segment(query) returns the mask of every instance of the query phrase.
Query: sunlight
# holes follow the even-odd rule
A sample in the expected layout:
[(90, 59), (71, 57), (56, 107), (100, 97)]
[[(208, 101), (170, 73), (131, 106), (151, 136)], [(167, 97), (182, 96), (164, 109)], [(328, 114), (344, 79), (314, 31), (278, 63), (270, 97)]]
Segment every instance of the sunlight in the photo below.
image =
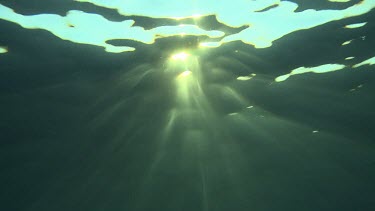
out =
[(184, 52), (182, 52), (172, 55), (172, 60), (176, 60), (185, 61), (190, 55)]
[(0, 53), (7, 53), (8, 51), (6, 47), (1, 47), (0, 45)]
[(192, 72), (188, 70), (187, 70), (183, 72), (178, 76), (179, 78), (184, 77), (182, 78), (187, 77), (192, 74)]
[[(76, 43), (93, 45), (103, 47), (106, 52), (117, 53), (137, 50), (135, 48), (127, 45), (119, 46), (108, 44), (108, 40), (130, 40), (147, 44), (154, 44), (156, 39), (174, 36), (205, 36), (199, 47), (216, 48), (226, 43), (241, 41), (245, 44), (252, 45), (256, 48), (267, 48), (272, 46), (274, 41), (297, 31), (309, 29), (332, 22), (362, 15), (371, 11), (375, 6), (375, 0), (364, 0), (345, 9), (337, 10), (314, 10), (310, 9), (298, 11), (298, 4), (293, 2), (276, 0), (258, 1), (235, 0), (231, 1), (199, 0), (193, 5), (187, 1), (165, 1), (156, 9), (153, 1), (143, 0), (123, 2), (119, 0), (115, 1), (93, 0), (74, 0), (78, 2), (87, 2), (97, 6), (116, 10), (125, 17), (137, 16), (151, 18), (156, 20), (163, 18), (175, 20), (190, 19), (194, 20), (210, 16), (214, 16), (220, 24), (233, 28), (246, 27), (235, 33), (226, 33), (220, 30), (207, 30), (200, 28), (199, 23), (184, 25), (163, 25), (163, 22), (156, 24), (154, 28), (148, 29), (138, 25), (135, 20), (113, 21), (101, 15), (77, 10), (70, 10), (63, 16), (56, 14), (45, 14), (25, 15), (18, 13), (11, 8), (0, 4), (0, 19), (18, 24), (24, 28), (45, 30), (62, 39)], [(365, 26), (367, 22), (345, 25), (346, 28), (357, 28)], [(342, 3), (345, 0), (330, 0)], [(260, 11), (272, 6), (270, 10)], [(213, 40), (207, 38), (219, 38)]]

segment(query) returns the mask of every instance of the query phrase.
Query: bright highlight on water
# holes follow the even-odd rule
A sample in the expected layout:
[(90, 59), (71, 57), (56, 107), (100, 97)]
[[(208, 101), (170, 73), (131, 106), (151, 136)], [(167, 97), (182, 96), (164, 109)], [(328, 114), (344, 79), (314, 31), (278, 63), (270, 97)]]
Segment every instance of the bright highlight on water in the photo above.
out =
[[(307, 30), (331, 22), (365, 14), (375, 7), (375, 0), (364, 0), (343, 10), (315, 10), (311, 9), (296, 12), (298, 5), (292, 1), (266, 0), (249, 1), (243, 0), (222, 1), (210, 0), (201, 0), (192, 2), (183, 0), (175, 1), (160, 0), (152, 1), (147, 0), (131, 1), (116, 0), (112, 1), (100, 0), (75, 0), (79, 2), (85, 2), (115, 10), (120, 14), (126, 16), (138, 16), (156, 19), (164, 18), (178, 20), (203, 18), (211, 15), (215, 16), (218, 22), (232, 28), (244, 27), (241, 31), (231, 33), (219, 30), (204, 30), (198, 24), (161, 25), (148, 29), (135, 25), (135, 21), (131, 19), (118, 22), (109, 20), (101, 15), (75, 10), (71, 10), (64, 16), (53, 14), (24, 15), (17, 13), (13, 9), (0, 4), (0, 18), (20, 25), (28, 29), (42, 29), (50, 32), (61, 39), (76, 43), (93, 45), (103, 47), (107, 52), (118, 53), (137, 50), (133, 47), (125, 45), (115, 46), (107, 42), (113, 40), (130, 40), (147, 44), (153, 44), (156, 40), (168, 37), (185, 35), (202, 37), (199, 47), (204, 48), (217, 48), (229, 42), (238, 41), (256, 48), (270, 48), (274, 41), (301, 30)], [(344, 65), (338, 64), (322, 64), (321, 66), (309, 68), (302, 67), (292, 70), (290, 74), (280, 76), (274, 80), (279, 82), (284, 81), (292, 75), (310, 72), (323, 73), (344, 69)], [(367, 22), (349, 24), (343, 27), (350, 29), (366, 27)], [(184, 60), (188, 57), (188, 53), (180, 53), (172, 56), (173, 60)], [(358, 67), (364, 64), (373, 64), (371, 59), (353, 66)], [(253, 76), (239, 76), (237, 80), (249, 80)], [(347, 2), (350, 0), (329, 0), (338, 3)], [(1, 48), (0, 53), (7, 53), (7, 48)], [(351, 43), (353, 39), (342, 43), (343, 46)]]
[[(330, 22), (365, 14), (375, 7), (375, 0), (365, 0), (344, 10), (307, 10), (299, 12), (295, 12), (298, 7), (296, 3), (288, 1), (271, 0), (263, 1), (246, 1), (242, 0), (224, 1), (207, 0), (197, 1), (193, 4), (188, 1), (167, 1), (163, 0), (153, 1), (143, 0), (126, 2), (119, 0), (114, 1), (92, 0), (77, 0), (81, 2), (88, 2), (99, 6), (117, 10), (122, 15), (134, 15), (155, 18), (167, 18), (171, 19), (196, 18), (215, 14), (217, 20), (224, 25), (235, 28), (243, 26), (248, 26), (238, 33), (230, 34), (217, 30), (207, 31), (193, 25), (179, 26), (161, 26), (146, 30), (142, 27), (134, 26), (134, 20), (127, 20), (120, 22), (111, 21), (100, 15), (74, 10), (69, 11), (66, 16), (51, 14), (42, 14), (27, 16), (17, 13), (10, 8), (0, 5), (0, 19), (7, 20), (18, 24), (25, 28), (34, 29), (44, 29), (63, 39), (78, 43), (102, 46), (109, 52), (116, 53), (136, 50), (129, 46), (113, 46), (105, 42), (114, 39), (123, 39), (132, 40), (148, 44), (154, 43), (156, 38), (180, 35), (208, 36), (210, 38), (221, 38), (221, 41), (212, 41), (202, 42), (201, 46), (217, 47), (222, 44), (238, 40), (258, 48), (264, 48), (272, 46), (272, 42), (296, 31), (308, 29)], [(152, 5), (158, 5), (157, 9)]]
[(182, 53), (178, 53), (171, 56), (173, 57), (170, 57), (174, 60), (180, 60), (185, 61), (188, 57), (190, 55), (184, 52), (180, 52)]
[(9, 50), (5, 47), (1, 47), (0, 45), (0, 53), (7, 53), (8, 51)]

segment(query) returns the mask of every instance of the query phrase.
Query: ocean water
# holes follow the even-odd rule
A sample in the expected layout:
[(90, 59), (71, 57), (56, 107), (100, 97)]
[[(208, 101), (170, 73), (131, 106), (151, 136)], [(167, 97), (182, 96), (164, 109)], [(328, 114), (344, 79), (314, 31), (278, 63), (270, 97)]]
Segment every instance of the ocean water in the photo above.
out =
[(0, 210), (9, 211), (82, 211), (213, 211), (326, 210), (375, 211), (375, 18), (375, 0), (295, 0), (291, 1), (269, 0), (193, 0), (189, 1), (147, 0), (51, 0), (43, 2), (32, 0), (0, 1)]

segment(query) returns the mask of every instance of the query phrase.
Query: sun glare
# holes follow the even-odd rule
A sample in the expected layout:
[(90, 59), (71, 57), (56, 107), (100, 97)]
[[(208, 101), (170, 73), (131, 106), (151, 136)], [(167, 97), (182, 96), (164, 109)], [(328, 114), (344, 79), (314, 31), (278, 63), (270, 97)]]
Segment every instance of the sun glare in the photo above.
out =
[(174, 60), (176, 60), (185, 61), (189, 56), (190, 55), (184, 52), (182, 52), (172, 55), (172, 57), (170, 57)]
[(185, 71), (178, 75), (180, 76), (177, 77), (186, 77), (192, 74), (192, 72), (188, 70)]

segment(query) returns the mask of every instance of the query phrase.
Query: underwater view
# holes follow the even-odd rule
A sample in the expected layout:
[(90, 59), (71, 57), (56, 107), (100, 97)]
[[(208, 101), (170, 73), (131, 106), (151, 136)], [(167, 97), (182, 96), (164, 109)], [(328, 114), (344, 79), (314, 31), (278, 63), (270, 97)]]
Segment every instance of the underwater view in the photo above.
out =
[(128, 0), (51, 0), (47, 1), (27, 0), (0, 0), (0, 211), (249, 211), (375, 211), (375, 0)]

